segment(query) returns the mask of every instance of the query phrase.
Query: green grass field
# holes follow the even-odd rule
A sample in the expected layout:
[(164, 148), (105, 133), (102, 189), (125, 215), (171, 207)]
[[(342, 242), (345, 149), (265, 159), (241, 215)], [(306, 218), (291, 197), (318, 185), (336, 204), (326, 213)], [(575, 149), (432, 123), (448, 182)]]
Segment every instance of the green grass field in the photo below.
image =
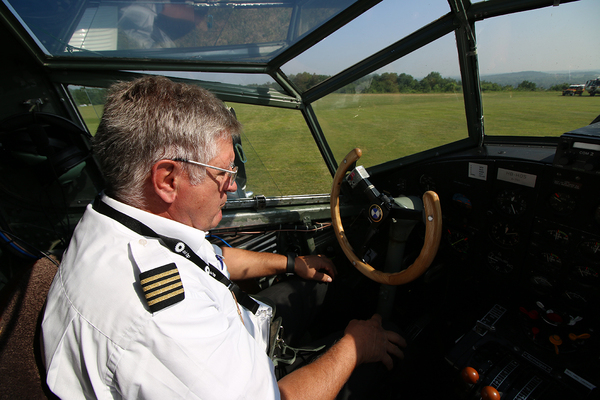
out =
[[(320, 100), (313, 105), (322, 128), (337, 160), (341, 160), (354, 146), (363, 149), (363, 157), (358, 163), (369, 166), (466, 138), (467, 131), (462, 94), (412, 94), (356, 95), (332, 94)], [(246, 168), (248, 178), (247, 189), (255, 194), (280, 195), (329, 192), (332, 179), (324, 164), (300, 111), (231, 103), (244, 126), (243, 144), (248, 160)], [(486, 134), (494, 136), (559, 136), (563, 133), (589, 124), (600, 112), (600, 97), (582, 96), (562, 96), (560, 92), (514, 92), (484, 92), (483, 103)], [(80, 110), (91, 132), (95, 133), (102, 107), (82, 107)]]
[(99, 124), (104, 109), (104, 105), (96, 105), (92, 106), (84, 106), (83, 108), (81, 105), (78, 109), (87, 126), (89, 131), (93, 135), (95, 134)]

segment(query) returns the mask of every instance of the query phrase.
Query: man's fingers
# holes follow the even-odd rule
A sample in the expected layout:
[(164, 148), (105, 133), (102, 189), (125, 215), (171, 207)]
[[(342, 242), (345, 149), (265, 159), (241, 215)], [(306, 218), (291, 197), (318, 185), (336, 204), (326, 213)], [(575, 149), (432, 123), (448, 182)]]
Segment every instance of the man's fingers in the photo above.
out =
[(388, 335), (388, 340), (393, 343), (403, 348), (407, 346), (406, 340), (400, 335), (398, 333), (391, 331), (387, 331)]
[(386, 355), (381, 361), (387, 369), (388, 370), (392, 370), (393, 368), (393, 362), (392, 358), (388, 355)]
[(332, 277), (326, 274), (319, 272), (315, 272), (313, 279), (319, 281), (323, 282), (328, 283), (332, 282)]
[(395, 344), (390, 342), (388, 342), (387, 351), (388, 353), (393, 355), (399, 358), (400, 359), (404, 359), (404, 354), (402, 350)]

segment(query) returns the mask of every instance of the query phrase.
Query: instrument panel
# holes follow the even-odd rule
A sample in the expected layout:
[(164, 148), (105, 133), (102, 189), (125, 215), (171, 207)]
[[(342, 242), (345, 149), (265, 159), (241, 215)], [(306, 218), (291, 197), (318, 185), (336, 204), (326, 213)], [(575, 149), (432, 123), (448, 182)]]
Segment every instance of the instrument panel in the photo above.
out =
[[(443, 217), (443, 231), (438, 258), (448, 271), (455, 292), (445, 301), (449, 308), (463, 309), (462, 313), (473, 315), (474, 328), (456, 332), (457, 343), (448, 352), (447, 360), (457, 369), (475, 366), (491, 383), (498, 372), (488, 371), (475, 361), (483, 356), (476, 350), (480, 344), (491, 340), (504, 350), (494, 350), (494, 354), (503, 354), (497, 365), (502, 371), (511, 363), (530, 369), (541, 384), (532, 396), (515, 398), (537, 398), (543, 387), (545, 397), (555, 389), (560, 395), (577, 393), (585, 398), (600, 382), (590, 371), (599, 369), (600, 343), (596, 337), (600, 324), (597, 312), (600, 300), (600, 197), (596, 194), (600, 183), (600, 174), (564, 168), (553, 164), (555, 147), (530, 149), (497, 145), (419, 165), (414, 165), (374, 182), (380, 188), (399, 187), (404, 193), (390, 193), (394, 196), (402, 194), (421, 195), (427, 190), (434, 190), (440, 198)], [(479, 314), (484, 305), (506, 308), (502, 330), (495, 330), (482, 342), (470, 338), (480, 325)], [(558, 385), (562, 372), (548, 375), (540, 365), (547, 365), (546, 370), (570, 372), (568, 385)], [(516, 378), (509, 390), (505, 383), (505, 395), (519, 385)], [(545, 360), (539, 365), (530, 365), (528, 359)], [(467, 300), (454, 300), (461, 295)], [(472, 309), (461, 308), (467, 303)]]
[(480, 274), (528, 286), (531, 291), (559, 295), (568, 291), (584, 299), (600, 287), (600, 197), (593, 194), (600, 185), (600, 175), (557, 168), (551, 164), (554, 149), (548, 148), (546, 158), (539, 161), (509, 158), (490, 159), (466, 156), (413, 167), (393, 175), (389, 182), (376, 183), (381, 187), (402, 187), (406, 193), (423, 193), (427, 190), (434, 190), (439, 195), (442, 208), (444, 231), (440, 248), (441, 256), (459, 260)]

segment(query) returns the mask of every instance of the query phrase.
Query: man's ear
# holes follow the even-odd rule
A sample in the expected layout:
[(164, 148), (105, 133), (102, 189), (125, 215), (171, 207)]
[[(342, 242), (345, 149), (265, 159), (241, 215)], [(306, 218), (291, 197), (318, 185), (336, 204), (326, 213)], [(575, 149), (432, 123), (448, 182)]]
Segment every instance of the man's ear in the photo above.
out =
[(151, 180), (152, 188), (156, 194), (166, 203), (171, 204), (176, 198), (179, 184), (182, 177), (183, 171), (177, 162), (170, 160), (161, 160), (153, 165), (151, 173)]

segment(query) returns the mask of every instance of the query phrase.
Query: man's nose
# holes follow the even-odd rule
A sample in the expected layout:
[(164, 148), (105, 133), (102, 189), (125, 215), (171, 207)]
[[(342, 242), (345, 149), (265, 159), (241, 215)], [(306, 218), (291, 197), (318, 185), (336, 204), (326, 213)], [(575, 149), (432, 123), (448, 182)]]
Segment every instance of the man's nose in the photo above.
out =
[(230, 192), (234, 192), (237, 191), (237, 185), (236, 181), (232, 179), (228, 179), (226, 185), (227, 185), (226, 190), (226, 191)]

